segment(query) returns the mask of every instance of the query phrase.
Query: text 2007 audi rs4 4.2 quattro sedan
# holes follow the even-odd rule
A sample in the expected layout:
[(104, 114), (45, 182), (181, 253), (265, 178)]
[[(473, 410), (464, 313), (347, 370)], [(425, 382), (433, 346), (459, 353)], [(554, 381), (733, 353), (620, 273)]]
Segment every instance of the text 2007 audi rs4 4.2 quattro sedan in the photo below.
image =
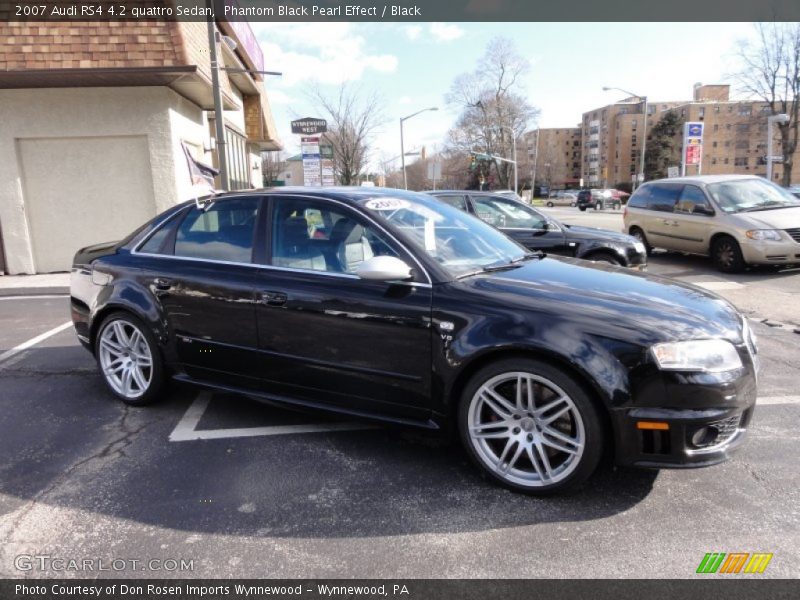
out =
[(728, 302), (698, 287), (609, 265), (532, 253), (482, 221), (424, 194), (374, 188), (281, 189), (218, 195), (171, 208), (120, 242), (83, 248), (75, 255), (71, 290), (72, 314), (79, 339), (94, 355), (109, 390), (127, 404), (144, 405), (159, 398), (167, 377), (280, 402), (431, 429), (456, 430), (472, 460), (487, 476), (515, 490), (544, 495), (576, 486), (592, 474), (606, 450), (618, 464), (648, 467), (697, 467), (722, 462), (742, 443), (756, 401), (756, 344), (745, 319)]

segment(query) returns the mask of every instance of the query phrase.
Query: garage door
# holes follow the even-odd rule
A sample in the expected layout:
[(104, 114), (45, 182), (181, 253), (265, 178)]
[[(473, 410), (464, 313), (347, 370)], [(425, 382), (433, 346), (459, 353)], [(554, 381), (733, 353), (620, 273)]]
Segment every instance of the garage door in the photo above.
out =
[(78, 248), (92, 244), (121, 239), (156, 213), (147, 140), (145, 136), (95, 137), (18, 140), (23, 177), (23, 194), (33, 250), (36, 272), (69, 271), (74, 253)]

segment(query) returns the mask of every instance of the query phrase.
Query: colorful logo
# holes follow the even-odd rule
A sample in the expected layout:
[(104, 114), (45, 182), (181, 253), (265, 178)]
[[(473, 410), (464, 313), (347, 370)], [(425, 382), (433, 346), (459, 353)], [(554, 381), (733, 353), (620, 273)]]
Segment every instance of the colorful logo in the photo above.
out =
[(763, 573), (774, 555), (770, 553), (706, 553), (696, 571), (697, 573), (708, 574), (718, 573), (723, 574), (737, 574), (741, 572), (750, 574)]

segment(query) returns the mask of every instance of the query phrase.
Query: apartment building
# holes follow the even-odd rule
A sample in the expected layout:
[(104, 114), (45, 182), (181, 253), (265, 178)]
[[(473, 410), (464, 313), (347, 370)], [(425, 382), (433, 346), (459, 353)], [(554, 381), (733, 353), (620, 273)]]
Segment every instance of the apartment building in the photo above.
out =
[[(766, 158), (767, 118), (771, 113), (765, 102), (730, 100), (729, 85), (698, 85), (694, 88), (693, 101), (650, 101), (647, 105), (647, 135), (651, 134), (653, 128), (666, 113), (674, 111), (682, 121), (704, 122), (704, 140), (701, 165), (687, 167), (687, 174), (743, 174), (766, 175)], [(644, 104), (641, 98), (632, 97), (584, 113), (581, 121), (582, 143), (581, 176), (586, 186), (593, 187), (624, 187), (631, 184), (633, 177), (641, 171), (641, 158)], [(780, 163), (773, 163), (773, 179), (779, 181), (783, 175)], [(780, 155), (779, 134), (776, 127), (773, 155)], [(800, 162), (800, 153), (795, 155), (795, 163)], [(682, 142), (678, 134), (675, 141), (678, 146)], [(800, 181), (800, 172), (794, 177)]]
[(530, 176), (535, 178), (535, 185), (545, 185), (553, 189), (575, 188), (579, 186), (581, 174), (581, 127), (571, 128), (542, 128), (528, 132), (525, 136), (525, 142), (527, 149), (527, 159), (525, 163), (525, 168)]
[(220, 75), (224, 116), (225, 145), (216, 140), (208, 26), (205, 22), (154, 21), (120, 22), (97, 21), (87, 22), (0, 22), (0, 179), (0, 239), (7, 273), (36, 273), (68, 270), (77, 247), (120, 238), (159, 212), (194, 195), (186, 152), (200, 162), (215, 164), (216, 147), (225, 147), (232, 190), (262, 185), (260, 152), (281, 149), (262, 77), (246, 70), (265, 70), (265, 59), (258, 41), (247, 23), (219, 21), (213, 25), (223, 41), (217, 44), (223, 68)]

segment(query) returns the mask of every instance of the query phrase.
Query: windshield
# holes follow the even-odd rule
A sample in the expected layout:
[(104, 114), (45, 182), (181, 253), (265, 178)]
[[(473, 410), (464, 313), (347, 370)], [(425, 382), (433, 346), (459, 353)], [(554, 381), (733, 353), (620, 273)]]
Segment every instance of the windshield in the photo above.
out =
[(369, 198), (363, 204), (369, 212), (401, 233), (416, 250), (424, 253), (439, 263), (452, 275), (456, 277), (480, 271), (485, 267), (511, 263), (523, 259), (527, 253), (525, 249), (482, 221), (433, 198), (414, 194), (398, 194), (397, 197), (382, 196)]
[(730, 181), (708, 185), (707, 190), (723, 212), (732, 213), (763, 209), (778, 208), (793, 206), (800, 206), (800, 201), (782, 188), (764, 179), (758, 178), (747, 179)]

